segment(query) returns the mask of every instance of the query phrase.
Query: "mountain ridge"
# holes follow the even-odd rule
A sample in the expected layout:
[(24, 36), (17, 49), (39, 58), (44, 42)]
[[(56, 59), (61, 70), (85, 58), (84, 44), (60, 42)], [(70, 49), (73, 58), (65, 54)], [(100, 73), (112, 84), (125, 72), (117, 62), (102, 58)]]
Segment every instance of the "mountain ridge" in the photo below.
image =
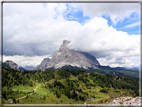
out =
[(3, 67), (13, 69), (20, 71), (21, 71), (17, 64), (14, 62), (10, 60), (5, 61), (2, 65)]
[(24, 69), (29, 70), (34, 70), (36, 68), (33, 66), (25, 66)]
[(86, 69), (89, 67), (93, 67), (94, 69), (99, 68), (96, 66), (100, 65), (100, 64), (95, 57), (96, 56), (93, 56), (85, 52), (76, 51), (72, 49), (70, 49), (66, 46), (68, 46), (68, 44), (72, 41), (64, 40), (58, 51), (59, 52), (54, 53), (51, 59), (48, 64), (47, 63), (46, 69), (53, 67), (56, 68), (54, 69), (60, 68), (66, 65), (76, 66), (81, 68), (82, 66), (85, 70)]
[(50, 58), (44, 58), (42, 62), (41, 61), (40, 65), (39, 65), (33, 70), (40, 70), (44, 71), (46, 68), (46, 67), (50, 60)]

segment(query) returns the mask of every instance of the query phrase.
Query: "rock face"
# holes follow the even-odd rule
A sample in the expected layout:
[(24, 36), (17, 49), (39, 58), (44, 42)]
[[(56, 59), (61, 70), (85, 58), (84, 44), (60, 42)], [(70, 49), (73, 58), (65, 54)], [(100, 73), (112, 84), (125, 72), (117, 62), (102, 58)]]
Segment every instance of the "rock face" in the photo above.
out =
[(39, 69), (43, 71), (44, 69), (45, 71), (46, 67), (50, 60), (49, 58), (44, 58), (40, 65), (38, 65), (35, 69), (35, 70), (39, 70)]
[(126, 106), (140, 106), (141, 101), (140, 103), (141, 99), (140, 97), (134, 97), (136, 98), (130, 97), (122, 97), (114, 99), (112, 102), (107, 102), (107, 105), (113, 105), (117, 106), (115, 105), (120, 106), (120, 105), (123, 106), (121, 105)]
[(20, 71), (20, 70), (17, 64), (12, 61), (8, 60), (3, 63), (3, 67), (13, 69)]
[(67, 45), (71, 42), (67, 40), (64, 40), (62, 46), (61, 44), (59, 51), (54, 54), (49, 62), (46, 67), (47, 69), (52, 67), (56, 68), (54, 69), (60, 68), (67, 65), (74, 66), (81, 68), (81, 67), (85, 69), (88, 69), (88, 67), (91, 67), (96, 69), (97, 68), (99, 67), (96, 67), (100, 65), (98, 61), (97, 61), (95, 57), (85, 52), (81, 52), (73, 50), (68, 48)]
[(20, 71), (26, 71), (26, 69), (20, 66), (20, 68), (19, 66)]

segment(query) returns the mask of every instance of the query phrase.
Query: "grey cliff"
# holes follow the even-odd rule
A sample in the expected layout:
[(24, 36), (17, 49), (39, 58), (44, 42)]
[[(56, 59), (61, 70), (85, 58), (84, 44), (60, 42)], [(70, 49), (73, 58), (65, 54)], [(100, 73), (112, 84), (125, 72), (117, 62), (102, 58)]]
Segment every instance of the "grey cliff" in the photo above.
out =
[(50, 60), (49, 58), (44, 58), (40, 65), (39, 65), (34, 69), (37, 70), (42, 70), (42, 71), (46, 69), (46, 67)]
[(67, 47), (70, 42), (71, 41), (65, 40), (64, 39), (62, 46), (61, 44), (59, 51), (54, 54), (49, 62), (46, 67), (47, 69), (52, 67), (56, 68), (54, 69), (60, 68), (67, 65), (79, 67), (81, 68), (82, 66), (84, 69), (88, 69), (88, 67), (93, 67), (95, 69), (99, 67), (96, 67), (100, 65), (96, 58), (93, 56), (85, 52), (81, 52), (70, 49)]

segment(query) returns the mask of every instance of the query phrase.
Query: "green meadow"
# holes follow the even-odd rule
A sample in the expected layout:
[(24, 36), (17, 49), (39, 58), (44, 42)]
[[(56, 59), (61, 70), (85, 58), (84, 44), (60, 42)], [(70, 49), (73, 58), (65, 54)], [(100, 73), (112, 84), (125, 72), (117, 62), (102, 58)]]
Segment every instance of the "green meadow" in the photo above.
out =
[(122, 96), (134, 96), (132, 97), (138, 96), (139, 89), (138, 80), (131, 78), (123, 76), (117, 76), (110, 74), (90, 73), (86, 73), (88, 72), (78, 70), (76, 71), (72, 71), (64, 69), (53, 70), (37, 71), (28, 71), (20, 72), (15, 70), (7, 69), (3, 68), (3, 77), (2, 75), (3, 80), (3, 84), (2, 89), (3, 87), (2, 98), (3, 98), (2, 103), (5, 104), (11, 104), (8, 100), (11, 99), (13, 100), (12, 104), (85, 104), (104, 104), (108, 101), (112, 101), (114, 98)]

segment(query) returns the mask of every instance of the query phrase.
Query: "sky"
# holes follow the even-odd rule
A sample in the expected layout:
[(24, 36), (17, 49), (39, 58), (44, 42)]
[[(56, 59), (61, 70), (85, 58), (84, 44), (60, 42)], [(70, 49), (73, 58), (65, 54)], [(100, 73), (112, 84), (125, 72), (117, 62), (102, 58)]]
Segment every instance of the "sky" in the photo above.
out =
[(11, 60), (23, 67), (28, 66), (35, 66), (39, 65), (44, 58), (51, 57), (54, 53), (58, 51), (63, 40), (70, 40), (69, 48), (73, 49), (77, 51), (87, 52), (97, 58), (101, 65), (108, 65), (112, 67), (138, 67), (140, 64), (140, 4), (138, 3), (4, 3), (3, 6), (3, 61)]

